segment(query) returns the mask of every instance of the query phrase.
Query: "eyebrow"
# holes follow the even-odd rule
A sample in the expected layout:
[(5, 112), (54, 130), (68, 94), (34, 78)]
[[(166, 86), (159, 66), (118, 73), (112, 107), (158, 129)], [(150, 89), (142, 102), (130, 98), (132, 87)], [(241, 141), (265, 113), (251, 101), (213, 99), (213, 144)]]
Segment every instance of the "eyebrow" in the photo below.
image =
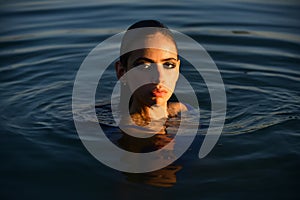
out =
[[(132, 63), (135, 64), (140, 61), (146, 61), (151, 63), (155, 63), (154, 62), (153, 60), (146, 57), (140, 57), (138, 58)], [(168, 58), (161, 60), (162, 62), (174, 60), (172, 61), (178, 61), (178, 59), (174, 58), (170, 57), (172, 58)]]

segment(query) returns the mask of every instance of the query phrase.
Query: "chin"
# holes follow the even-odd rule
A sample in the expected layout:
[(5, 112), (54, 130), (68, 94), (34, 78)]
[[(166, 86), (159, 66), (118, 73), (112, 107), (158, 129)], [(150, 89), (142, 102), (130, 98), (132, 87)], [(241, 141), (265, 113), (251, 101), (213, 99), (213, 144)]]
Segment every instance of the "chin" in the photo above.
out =
[(156, 98), (154, 101), (156, 105), (165, 105), (167, 102), (167, 100), (163, 98)]
[(161, 105), (161, 106), (166, 104), (168, 101), (169, 100), (168, 95), (161, 97), (157, 97), (150, 95), (145, 94), (143, 95), (139, 95), (139, 99), (142, 104), (149, 106), (157, 105)]

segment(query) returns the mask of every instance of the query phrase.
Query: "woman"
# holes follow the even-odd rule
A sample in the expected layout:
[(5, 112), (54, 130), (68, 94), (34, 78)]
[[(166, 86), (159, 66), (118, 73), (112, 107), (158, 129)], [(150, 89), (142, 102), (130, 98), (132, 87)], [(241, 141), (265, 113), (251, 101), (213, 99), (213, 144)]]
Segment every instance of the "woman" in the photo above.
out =
[[(121, 110), (122, 114), (128, 112), (128, 107), (132, 121), (139, 126), (146, 126), (152, 121), (164, 119), (177, 116), (181, 112), (188, 109), (184, 104), (177, 102), (168, 102), (173, 93), (179, 76), (180, 61), (178, 55), (178, 51), (176, 43), (171, 32), (166, 26), (159, 22), (154, 20), (144, 20), (136, 23), (129, 27), (122, 40), (120, 56), (120, 60), (115, 63), (116, 72), (118, 79), (122, 82), (121, 93)], [(129, 105), (124, 100), (128, 95), (130, 99)], [(150, 48), (152, 46), (155, 48)]]
[[(169, 102), (175, 88), (179, 75), (180, 62), (176, 43), (171, 32), (166, 26), (159, 22), (154, 20), (144, 20), (136, 23), (130, 26), (123, 37), (120, 54), (120, 58), (115, 64), (117, 77), (121, 82), (121, 99), (120, 97), (121, 118), (120, 127), (123, 131), (122, 137), (118, 140), (118, 144), (125, 150), (138, 153), (144, 153), (154, 151), (162, 148), (171, 143), (168, 148), (172, 148), (175, 143), (172, 135), (166, 133), (166, 125), (168, 118), (175, 117), (181, 112), (188, 109), (184, 104), (177, 102)], [(140, 182), (155, 186), (164, 187), (172, 187), (176, 182), (176, 173), (183, 167), (179, 165), (173, 164), (159, 170), (152, 172), (140, 174), (125, 173), (129, 181)], [(172, 153), (167, 155), (162, 155), (167, 159), (173, 156)], [(148, 129), (140, 129), (136, 127), (148, 127)], [(140, 138), (146, 131), (145, 138)], [(133, 125), (138, 125), (133, 128), (127, 128)], [(148, 137), (150, 132), (153, 137)], [(127, 129), (121, 128), (125, 126)]]

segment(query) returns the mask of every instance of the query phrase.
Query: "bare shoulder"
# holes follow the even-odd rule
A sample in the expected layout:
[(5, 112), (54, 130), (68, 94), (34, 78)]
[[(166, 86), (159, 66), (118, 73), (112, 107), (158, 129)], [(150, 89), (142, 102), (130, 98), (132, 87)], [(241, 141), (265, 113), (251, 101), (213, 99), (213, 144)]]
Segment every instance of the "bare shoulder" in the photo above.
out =
[(169, 102), (168, 105), (168, 111), (169, 117), (176, 117), (180, 112), (184, 112), (188, 110), (186, 106), (183, 103), (179, 102)]

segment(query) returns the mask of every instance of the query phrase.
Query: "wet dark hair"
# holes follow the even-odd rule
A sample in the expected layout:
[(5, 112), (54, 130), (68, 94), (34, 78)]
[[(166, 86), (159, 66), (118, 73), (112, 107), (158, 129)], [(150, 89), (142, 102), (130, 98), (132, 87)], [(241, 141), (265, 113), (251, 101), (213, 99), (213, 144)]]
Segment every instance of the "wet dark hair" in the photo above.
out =
[(129, 30), (137, 28), (152, 27), (164, 28), (168, 29), (168, 27), (162, 23), (156, 20), (141, 20), (143, 21), (139, 21), (130, 26), (127, 30)]
[[(143, 20), (135, 23), (129, 27), (123, 37), (121, 47), (121, 51), (125, 48), (124, 46), (128, 43), (128, 36), (127, 34), (129, 30), (132, 30), (138, 28), (144, 28), (148, 27), (159, 28), (155, 31), (157, 32), (159, 32), (168, 37), (173, 41), (177, 50), (177, 45), (175, 41), (174, 37), (172, 33), (167, 26), (160, 22), (156, 20)], [(132, 51), (124, 54), (121, 53), (123, 52), (120, 52), (120, 61), (123, 67), (125, 67), (125, 69), (127, 69), (128, 59)], [(152, 30), (154, 31), (156, 30)]]

